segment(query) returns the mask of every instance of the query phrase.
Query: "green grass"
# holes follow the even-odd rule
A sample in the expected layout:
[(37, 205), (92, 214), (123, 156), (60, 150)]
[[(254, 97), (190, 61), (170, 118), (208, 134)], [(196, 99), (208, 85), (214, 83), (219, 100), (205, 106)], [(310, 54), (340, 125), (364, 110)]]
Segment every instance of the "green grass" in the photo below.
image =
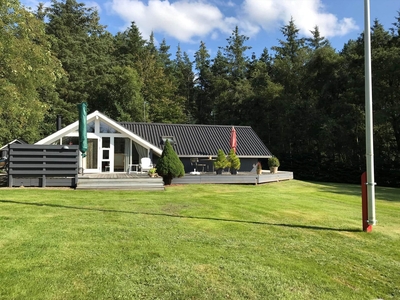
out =
[(169, 186), (165, 192), (111, 191), (77, 191), (65, 189), (32, 189), (28, 188), (0, 189), (0, 299), (379, 299), (400, 299), (400, 189), (377, 188), (376, 211), (378, 222), (371, 233), (361, 232), (361, 210), (360, 187), (351, 185), (311, 183), (294, 180), (258, 186), (218, 185)]

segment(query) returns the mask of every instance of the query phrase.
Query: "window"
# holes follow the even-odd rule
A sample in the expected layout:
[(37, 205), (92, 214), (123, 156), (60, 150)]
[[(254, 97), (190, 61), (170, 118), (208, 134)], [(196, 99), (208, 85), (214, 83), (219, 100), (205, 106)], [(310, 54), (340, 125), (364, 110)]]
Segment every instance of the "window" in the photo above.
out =
[(88, 123), (87, 124), (87, 132), (90, 133), (94, 133), (95, 131), (95, 122), (93, 121)]
[(79, 137), (69, 137), (67, 136), (62, 138), (62, 145), (79, 145)]
[(107, 124), (103, 122), (100, 122), (100, 133), (120, 133), (118, 132), (113, 128)]

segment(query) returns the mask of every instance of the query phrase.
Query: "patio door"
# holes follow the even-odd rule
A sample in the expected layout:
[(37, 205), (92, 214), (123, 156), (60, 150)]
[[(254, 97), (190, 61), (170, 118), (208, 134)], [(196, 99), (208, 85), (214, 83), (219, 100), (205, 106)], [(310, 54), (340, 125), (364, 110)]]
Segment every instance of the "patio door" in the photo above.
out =
[(114, 172), (126, 172), (129, 166), (130, 146), (130, 139), (126, 138), (118, 137), (114, 137), (113, 141), (114, 147)]
[(98, 139), (88, 138), (88, 148), (86, 154), (86, 156), (83, 161), (85, 172), (88, 171), (98, 171), (99, 168), (98, 163)]

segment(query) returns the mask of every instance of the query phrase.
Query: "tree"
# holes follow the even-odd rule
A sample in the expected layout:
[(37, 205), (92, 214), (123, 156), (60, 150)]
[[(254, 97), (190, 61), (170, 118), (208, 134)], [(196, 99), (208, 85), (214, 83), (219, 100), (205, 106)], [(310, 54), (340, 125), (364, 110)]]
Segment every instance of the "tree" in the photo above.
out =
[(199, 49), (195, 54), (195, 67), (197, 74), (195, 81), (194, 92), (194, 106), (192, 109), (193, 115), (197, 123), (202, 124), (212, 124), (212, 118), (213, 106), (214, 102), (211, 93), (212, 78), (210, 54), (209, 53), (204, 42), (201, 42)]
[(173, 73), (177, 88), (175, 95), (176, 98), (182, 98), (185, 104), (185, 113), (189, 122), (193, 123), (192, 110), (193, 112), (193, 95), (194, 81), (193, 64), (190, 60), (188, 55), (185, 51), (182, 56), (182, 54), (179, 44), (178, 47), (175, 58), (173, 62)]
[(75, 120), (76, 116), (74, 107), (77, 103), (84, 102), (89, 102), (89, 108), (91, 104), (88, 100), (96, 88), (94, 84), (97, 80), (99, 76), (103, 76), (113, 65), (110, 54), (112, 47), (112, 38), (110, 34), (105, 31), (105, 26), (99, 25), (99, 17), (97, 11), (92, 8), (86, 8), (84, 3), (79, 3), (75, 0), (66, 0), (62, 1), (52, 0), (51, 6), (46, 9), (46, 33), (51, 36), (52, 44), (52, 50), (61, 62), (68, 76), (58, 83), (58, 93), (63, 100), (71, 106), (70, 112), (66, 111), (63, 117), (71, 122)]
[(214, 161), (214, 166), (216, 170), (217, 174), (221, 174), (223, 169), (229, 166), (229, 163), (222, 149), (219, 149), (217, 153), (217, 157), (215, 163)]
[[(44, 29), (44, 23), (22, 7), (17, 0), (0, 0), (0, 103), (0, 144), (4, 144), (16, 138), (20, 138), (28, 142), (35, 142), (41, 137), (42, 123), (48, 111), (57, 99), (55, 92), (55, 82), (64, 75), (60, 62), (52, 53), (50, 44)], [(44, 91), (52, 97), (42, 98)]]
[(228, 44), (223, 48), (221, 48), (222, 52), (217, 53), (212, 69), (214, 78), (214, 94), (216, 105), (215, 113), (218, 117), (218, 123), (225, 124), (240, 124), (243, 120), (241, 110), (247, 99), (251, 93), (251, 87), (247, 77), (248, 64), (249, 60), (245, 52), (251, 48), (245, 44), (249, 38), (240, 34), (237, 25), (230, 36), (227, 40)]
[(96, 98), (90, 101), (93, 102), (92, 109), (98, 109), (112, 118), (118, 121), (137, 121), (143, 121), (143, 102), (144, 100), (141, 94), (141, 81), (135, 69), (128, 66), (115, 66), (103, 76), (98, 78), (99, 82), (96, 82), (97, 89), (92, 96)]
[(282, 152), (291, 154), (301, 149), (303, 142), (306, 137), (304, 130), (308, 126), (307, 122), (304, 118), (304, 112), (310, 105), (302, 95), (304, 86), (303, 81), (306, 76), (304, 66), (308, 60), (308, 52), (304, 44), (304, 39), (298, 37), (299, 31), (292, 18), (289, 23), (280, 29), (285, 38), (284, 40), (279, 40), (279, 46), (272, 47), (275, 53), (271, 75), (272, 81), (279, 84), (283, 87), (282, 93), (279, 98), (275, 99), (273, 106), (277, 112), (274, 124), (274, 128), (270, 128), (273, 133), (272, 143)]
[(320, 27), (316, 26), (315, 25), (314, 30), (310, 31), (312, 35), (312, 38), (307, 38), (306, 41), (307, 45), (313, 50), (317, 50), (318, 49), (326, 46), (330, 46), (330, 42), (320, 35), (319, 28)]
[(114, 38), (114, 50), (113, 54), (116, 59), (120, 65), (124, 66), (129, 65), (127, 66), (135, 67), (136, 62), (141, 60), (144, 54), (147, 49), (145, 49), (146, 41), (143, 39), (138, 27), (136, 26), (135, 22), (132, 22), (130, 27), (122, 33), (118, 32)]
[(180, 177), (184, 176), (184, 168), (183, 164), (174, 150), (168, 140), (165, 143), (163, 151), (161, 156), (157, 163), (156, 168), (159, 175), (163, 177), (164, 185), (170, 185), (173, 178)]
[(271, 136), (274, 136), (270, 129), (276, 124), (276, 119), (280, 112), (276, 110), (275, 102), (282, 95), (282, 85), (273, 82), (270, 75), (272, 63), (266, 50), (266, 48), (258, 60), (254, 55), (252, 60), (249, 64), (248, 73), (248, 79), (251, 86), (252, 93), (248, 94), (247, 101), (242, 105), (241, 112), (243, 121), (245, 125), (250, 125), (267, 144), (267, 145), (271, 145)]
[(169, 75), (168, 76), (172, 75), (173, 71), (173, 63), (170, 57), (171, 57), (171, 55), (169, 51), (170, 50), (170, 46), (167, 43), (165, 39), (163, 39), (159, 46), (158, 53), (158, 58), (161, 65), (164, 69), (165, 74)]
[(236, 154), (234, 150), (235, 149), (230, 149), (229, 154), (228, 152), (227, 160), (232, 174), (236, 174), (237, 170), (239, 170), (241, 165), (239, 157)]

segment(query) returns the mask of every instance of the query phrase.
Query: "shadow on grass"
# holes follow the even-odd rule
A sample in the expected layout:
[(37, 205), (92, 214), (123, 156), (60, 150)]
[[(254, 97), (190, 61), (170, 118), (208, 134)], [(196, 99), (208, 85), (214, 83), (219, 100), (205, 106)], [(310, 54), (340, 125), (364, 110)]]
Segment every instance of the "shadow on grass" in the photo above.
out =
[(5, 203), (14, 204), (35, 206), (44, 207), (51, 207), (58, 208), (79, 210), (94, 211), (110, 213), (120, 213), (141, 215), (158, 216), (188, 219), (208, 220), (230, 222), (237, 223), (241, 223), (261, 225), (278, 226), (285, 227), (306, 229), (319, 230), (331, 231), (350, 232), (362, 232), (361, 229), (350, 229), (323, 227), (317, 226), (301, 225), (291, 224), (277, 223), (273, 223), (254, 221), (242, 220), (226, 219), (210, 217), (185, 216), (172, 214), (160, 213), (140, 212), (130, 211), (116, 210), (96, 208), (84, 207), (80, 207), (64, 205), (44, 203), (39, 203), (31, 202), (33, 203), (22, 202), (10, 200), (0, 200), (0, 203)]
[[(326, 192), (340, 194), (344, 194), (354, 196), (359, 196), (361, 201), (361, 185), (349, 184), (331, 183), (315, 182), (311, 182), (320, 186), (319, 189)], [(381, 187), (377, 186), (375, 191), (376, 199), (379, 200), (393, 202), (400, 202), (400, 196), (399, 189), (388, 187)]]

